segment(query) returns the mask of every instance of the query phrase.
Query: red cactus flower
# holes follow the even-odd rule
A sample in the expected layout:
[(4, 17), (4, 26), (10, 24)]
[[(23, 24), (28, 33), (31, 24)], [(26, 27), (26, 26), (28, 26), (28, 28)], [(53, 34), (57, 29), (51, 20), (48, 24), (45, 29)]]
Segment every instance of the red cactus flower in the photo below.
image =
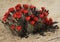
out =
[(4, 16), (5, 17), (7, 18), (9, 16), (9, 12), (6, 12)]
[(2, 21), (5, 22), (7, 18), (5, 16), (4, 18), (3, 16)]
[(42, 20), (44, 22), (42, 23), (48, 24), (49, 20), (47, 17)]
[(39, 10), (39, 12), (42, 12), (42, 10)]
[(41, 7), (42, 10), (45, 10), (45, 7)]
[(28, 10), (23, 10), (23, 13), (26, 14), (28, 13)]
[(37, 21), (38, 21), (38, 17), (34, 17), (34, 20)]
[(17, 4), (15, 7), (15, 8), (20, 7), (21, 7), (21, 4)]
[(20, 19), (21, 17), (21, 15), (18, 15), (17, 18)]
[(17, 18), (17, 15), (15, 14), (12, 15), (14, 16), (12, 17)]
[(46, 16), (49, 14), (46, 12), (43, 13), (45, 17)]
[(4, 16), (9, 15), (9, 12), (6, 12), (4, 15)]
[(30, 8), (31, 9), (36, 8), (36, 7), (31, 5)]
[(49, 20), (46, 16), (45, 21), (45, 22), (47, 25), (51, 25), (53, 22), (52, 23), (52, 18), (49, 18)]
[(13, 12), (14, 10), (13, 6), (12, 8), (9, 9), (9, 12)]
[(19, 11), (23, 13), (23, 10), (25, 9), (22, 9)]
[(50, 26), (53, 22), (52, 18), (49, 18), (49, 24)]
[(35, 23), (35, 21), (31, 21), (30, 24), (34, 25)]
[(28, 8), (28, 4), (24, 4), (23, 6), (26, 10)]
[(22, 17), (22, 13), (21, 12), (17, 12), (16, 14), (18, 19)]
[(42, 13), (42, 10), (37, 11), (41, 13)]
[(49, 20), (47, 24), (49, 25), (52, 25), (52, 22), (50, 21)]
[(11, 29), (14, 30), (15, 28), (15, 26), (13, 25), (11, 25)]
[(17, 4), (15, 7), (16, 10), (20, 10), (21, 8), (21, 4)]
[(21, 12), (17, 12), (14, 14), (13, 15), (14, 18), (18, 18), (18, 19), (22, 17), (22, 13)]
[(41, 18), (44, 18), (44, 14), (39, 14), (40, 19)]
[(45, 20), (46, 22), (50, 20), (46, 17)]
[(20, 31), (22, 28), (22, 26), (17, 26), (17, 30)]
[(51, 18), (49, 18), (49, 21), (53, 21), (53, 19)]
[(15, 7), (15, 8), (17, 11), (21, 9), (19, 7)]
[(26, 18), (26, 21), (28, 21), (30, 20), (30, 16), (26, 16), (25, 20)]
[(29, 16), (32, 18), (34, 18), (34, 15), (32, 14)]

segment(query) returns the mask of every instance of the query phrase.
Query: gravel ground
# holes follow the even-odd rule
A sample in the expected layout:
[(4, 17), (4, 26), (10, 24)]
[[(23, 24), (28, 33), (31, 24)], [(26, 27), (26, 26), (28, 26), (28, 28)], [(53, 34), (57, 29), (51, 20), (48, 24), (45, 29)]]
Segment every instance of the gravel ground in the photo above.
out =
[[(0, 0), (0, 20), (2, 18), (4, 14), (10, 7), (14, 7), (15, 5), (19, 3), (24, 4), (24, 3), (32, 5), (35, 5), (39, 10), (42, 6), (46, 7), (47, 10), (48, 8), (50, 15), (49, 13), (49, 17), (52, 17), (54, 21), (58, 21), (59, 23), (57, 25), (60, 27), (60, 4), (60, 0)], [(27, 38), (23, 38), (21, 39), (20, 37), (12, 35), (10, 31), (4, 27), (4, 26), (0, 21), (0, 42), (60, 42), (60, 28), (59, 29), (55, 31), (57, 32), (53, 33), (49, 32), (45, 33), (46, 35), (47, 36), (43, 36), (36, 34), (38, 35), (29, 35), (29, 37)]]

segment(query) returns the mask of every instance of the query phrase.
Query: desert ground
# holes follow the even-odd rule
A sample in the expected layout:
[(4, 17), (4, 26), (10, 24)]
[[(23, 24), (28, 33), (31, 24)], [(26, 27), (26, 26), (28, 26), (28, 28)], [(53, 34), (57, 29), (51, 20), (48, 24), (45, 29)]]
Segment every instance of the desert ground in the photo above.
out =
[[(56, 24), (60, 27), (60, 0), (0, 0), (0, 18), (1, 20), (4, 14), (10, 7), (14, 7), (16, 5), (20, 3), (22, 4), (26, 4), (33, 5), (37, 7), (39, 10), (42, 6), (46, 7), (47, 10), (49, 10), (49, 17), (52, 17), (54, 21), (55, 21), (59, 22)], [(60, 42), (60, 28), (59, 29), (54, 32), (56, 33), (49, 32), (45, 33), (46, 35), (47, 36), (42, 36), (38, 34), (36, 35), (29, 35), (29, 37), (27, 38), (23, 38), (21, 39), (20, 37), (12, 35), (10, 31), (4, 27), (4, 26), (0, 21), (0, 42)]]

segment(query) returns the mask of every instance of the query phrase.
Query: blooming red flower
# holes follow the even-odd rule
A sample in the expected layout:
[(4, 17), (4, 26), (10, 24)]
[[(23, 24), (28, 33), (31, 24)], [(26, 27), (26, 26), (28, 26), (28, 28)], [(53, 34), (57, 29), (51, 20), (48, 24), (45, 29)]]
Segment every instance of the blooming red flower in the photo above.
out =
[(9, 9), (9, 12), (13, 12), (15, 9), (13, 7)]
[(41, 18), (44, 18), (44, 14), (39, 14), (40, 19)]
[(9, 12), (6, 12), (4, 16), (5, 17), (7, 18), (9, 16)]
[(34, 25), (35, 23), (35, 21), (31, 21), (30, 24)]
[(41, 7), (42, 10), (45, 10), (45, 7)]
[(11, 29), (14, 30), (15, 28), (15, 26), (13, 25), (11, 25)]
[(4, 18), (3, 16), (2, 21), (5, 22), (7, 18), (5, 16)]
[(52, 22), (50, 21), (49, 20), (47, 24), (49, 25), (52, 25)]
[(47, 22), (50, 20), (46, 17), (45, 20)]
[(17, 12), (16, 14), (18, 19), (22, 17), (22, 13), (21, 12)]
[(17, 11), (20, 10), (20, 7), (15, 7), (15, 8)]
[(53, 22), (52, 18), (49, 18), (49, 24), (50, 26)]
[(22, 26), (17, 26), (17, 30), (20, 31), (22, 28)]
[(21, 12), (17, 12), (14, 14), (13, 15), (14, 18), (18, 18), (18, 19), (22, 17), (22, 13)]
[(28, 13), (28, 10), (23, 10), (23, 13), (26, 14)]
[(40, 10), (38, 12), (42, 13), (44, 11)]
[(42, 12), (42, 10), (39, 10), (39, 12)]
[(38, 17), (34, 17), (34, 20), (37, 21), (38, 21)]
[(46, 12), (43, 13), (45, 17), (46, 16), (49, 14)]
[(42, 20), (44, 22), (42, 23), (48, 24), (49, 20), (47, 17)]
[(30, 8), (31, 9), (36, 8), (36, 7), (31, 5)]
[(49, 18), (48, 20), (47, 16), (44, 20), (44, 23), (48, 25), (52, 25), (53, 21), (52, 22), (52, 18)]
[(23, 10), (25, 9), (22, 9), (19, 11), (23, 13)]
[(21, 9), (21, 4), (17, 4), (15, 7), (15, 8), (20, 7)]
[(30, 16), (26, 16), (25, 20), (26, 18), (26, 21), (28, 21), (30, 20)]
[(23, 6), (26, 10), (28, 8), (28, 4), (24, 4)]
[(17, 15), (15, 14), (12, 15), (14, 16), (12, 17), (17, 18)]
[(21, 4), (17, 4), (15, 7), (16, 10), (20, 10), (21, 8)]
[(21, 15), (18, 15), (17, 18), (20, 19), (21, 17)]
[(51, 18), (49, 18), (49, 21), (53, 21), (53, 19)]
[(34, 18), (34, 15), (32, 14), (29, 16), (32, 18)]

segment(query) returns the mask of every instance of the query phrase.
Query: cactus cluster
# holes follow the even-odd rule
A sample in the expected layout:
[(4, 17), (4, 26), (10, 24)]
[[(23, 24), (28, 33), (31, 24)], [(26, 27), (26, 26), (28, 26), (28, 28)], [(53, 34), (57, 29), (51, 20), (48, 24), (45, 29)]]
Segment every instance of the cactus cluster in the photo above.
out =
[(12, 32), (16, 32), (19, 36), (24, 36), (29, 34), (30, 33), (34, 33), (32, 34), (37, 33), (39, 33), (45, 31), (49, 31), (47, 30), (51, 27), (53, 27), (54, 23), (55, 23), (52, 18), (48, 18), (49, 13), (48, 9), (47, 11), (45, 7), (41, 7), (41, 9), (37, 9), (36, 7), (32, 5), (25, 4), (21, 5), (23, 4), (18, 4), (14, 7), (9, 8), (7, 12), (5, 13), (3, 19), (2, 17), (2, 21), (6, 26), (10, 27), (9, 28)]

